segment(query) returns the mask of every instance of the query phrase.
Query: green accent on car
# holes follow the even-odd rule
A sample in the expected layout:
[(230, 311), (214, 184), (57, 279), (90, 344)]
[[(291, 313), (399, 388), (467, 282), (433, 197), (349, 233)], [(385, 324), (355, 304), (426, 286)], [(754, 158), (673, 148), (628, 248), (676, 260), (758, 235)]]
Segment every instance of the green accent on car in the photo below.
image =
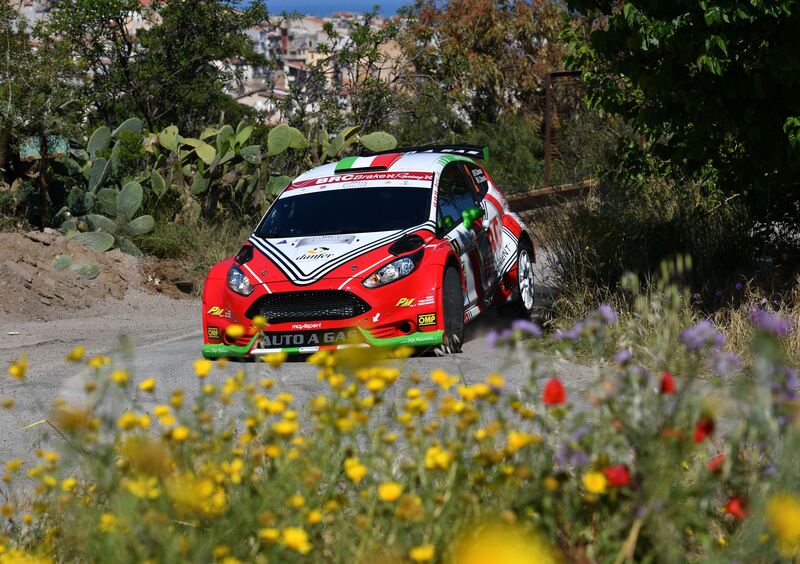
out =
[(480, 218), (484, 217), (485, 213), (485, 209), (478, 207), (472, 207), (466, 209), (462, 211), (462, 218), (463, 224), (467, 229), (471, 229), (472, 225)]
[(424, 346), (435, 346), (443, 344), (443, 336), (444, 332), (441, 330), (430, 332), (417, 332), (410, 334), (397, 337), (383, 338), (378, 338), (374, 337), (367, 331), (362, 328), (358, 327), (359, 331), (370, 346), (377, 347)]
[(337, 164), (335, 168), (335, 172), (337, 173), (353, 168), (354, 163), (358, 157), (356, 156), (351, 156), (340, 160)]
[(203, 357), (209, 359), (213, 358), (247, 356), (254, 345), (258, 335), (254, 335), (247, 345), (228, 345), (220, 343), (218, 344), (205, 344), (201, 349)]
[(438, 165), (445, 166), (453, 162), (460, 161), (469, 162), (467, 163), (476, 164), (472, 158), (463, 155), (453, 154), (447, 154), (449, 155), (444, 155), (437, 160)]

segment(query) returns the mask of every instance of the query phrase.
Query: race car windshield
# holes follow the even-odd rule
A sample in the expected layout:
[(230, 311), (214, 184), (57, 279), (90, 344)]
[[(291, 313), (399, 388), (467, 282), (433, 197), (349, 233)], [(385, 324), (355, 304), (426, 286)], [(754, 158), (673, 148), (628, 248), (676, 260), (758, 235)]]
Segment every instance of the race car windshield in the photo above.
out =
[(428, 219), (431, 194), (431, 188), (393, 187), (384, 187), (331, 190), (280, 198), (274, 203), (256, 231), (256, 235), (264, 238), (327, 235), (399, 230), (419, 225)]

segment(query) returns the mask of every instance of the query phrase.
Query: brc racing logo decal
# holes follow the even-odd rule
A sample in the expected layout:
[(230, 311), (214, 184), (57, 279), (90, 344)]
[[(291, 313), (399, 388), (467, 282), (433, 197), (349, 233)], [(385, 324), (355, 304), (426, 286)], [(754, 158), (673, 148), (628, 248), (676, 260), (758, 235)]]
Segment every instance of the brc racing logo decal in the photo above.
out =
[(405, 171), (403, 172), (379, 172), (347, 174), (315, 178), (292, 183), (287, 189), (287, 191), (295, 189), (328, 184), (337, 184), (349, 182), (368, 181), (400, 181), (431, 182), (433, 179), (433, 172), (423, 172)]
[(404, 298), (404, 297), (399, 299), (395, 306), (396, 307), (410, 307), (414, 306), (415, 298)]
[(417, 317), (417, 325), (421, 327), (427, 326), (431, 326), (436, 324), (436, 313), (429, 313), (427, 314), (419, 314)]
[(213, 339), (217, 339), (220, 337), (219, 330), (217, 327), (208, 327), (207, 330), (207, 334), (209, 338)]
[(334, 257), (334, 253), (329, 253), (329, 248), (320, 246), (321, 247), (315, 247), (306, 251), (295, 260), (322, 260)]

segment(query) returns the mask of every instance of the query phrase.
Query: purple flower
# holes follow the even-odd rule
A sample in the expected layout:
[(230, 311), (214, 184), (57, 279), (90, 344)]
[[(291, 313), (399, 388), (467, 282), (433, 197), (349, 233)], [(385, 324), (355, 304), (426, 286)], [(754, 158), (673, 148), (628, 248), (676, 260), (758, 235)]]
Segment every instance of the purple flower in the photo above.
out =
[(604, 303), (599, 306), (597, 310), (605, 323), (610, 324), (614, 324), (617, 320), (617, 315), (613, 309), (610, 305)]
[(700, 294), (696, 292), (692, 294), (692, 299), (697, 300), (699, 300), (701, 296), (700, 295)]
[(568, 331), (556, 330), (554, 337), (559, 340), (571, 340), (573, 341), (579, 339), (581, 336), (584, 326), (582, 322), (578, 322)]
[(616, 363), (623, 365), (628, 362), (632, 358), (632, 354), (631, 350), (627, 348), (624, 348), (619, 350), (614, 354), (613, 359)]
[(785, 336), (791, 333), (794, 329), (793, 324), (789, 319), (766, 311), (758, 310), (751, 310), (751, 318), (754, 324), (761, 330), (776, 336)]
[(499, 337), (499, 333), (495, 330), (491, 330), (486, 336), (486, 344), (487, 348), (491, 349), (495, 349), (498, 343)]
[(720, 376), (725, 376), (739, 369), (741, 365), (739, 357), (733, 353), (715, 351), (710, 358), (710, 367), (713, 372)]
[(702, 320), (694, 326), (684, 331), (681, 335), (681, 340), (689, 350), (699, 350), (703, 348), (710, 347), (716, 350), (720, 350), (724, 343), (724, 337), (716, 329), (712, 323), (707, 320)]
[(512, 330), (519, 331), (523, 333), (527, 333), (534, 337), (540, 337), (542, 333), (540, 327), (535, 323), (529, 320), (525, 319), (518, 319), (512, 322)]
[(735, 286), (736, 290), (741, 290), (743, 287), (743, 285), (740, 281), (738, 284), (737, 282)]

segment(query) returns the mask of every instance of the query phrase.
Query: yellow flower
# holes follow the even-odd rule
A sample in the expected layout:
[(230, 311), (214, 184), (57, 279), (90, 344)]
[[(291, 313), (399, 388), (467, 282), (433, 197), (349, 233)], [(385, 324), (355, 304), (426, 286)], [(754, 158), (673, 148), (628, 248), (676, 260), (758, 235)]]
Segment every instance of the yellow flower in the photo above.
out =
[(368, 390), (374, 393), (380, 392), (386, 387), (386, 383), (383, 379), (379, 378), (372, 378), (367, 381), (366, 386)]
[(239, 324), (231, 324), (226, 328), (226, 333), (230, 338), (235, 340), (240, 338), (244, 335), (245, 331), (244, 327)]
[(501, 374), (497, 373), (493, 373), (488, 376), (486, 382), (491, 388), (500, 389), (504, 388), (505, 384), (505, 379)]
[(294, 494), (296, 495), (291, 496), (287, 502), (287, 505), (290, 507), (299, 508), (304, 506), (305, 502), (304, 497), (298, 494)]
[(154, 392), (156, 385), (156, 380), (153, 378), (149, 378), (142, 381), (139, 385), (139, 390), (146, 392)]
[(441, 388), (446, 391), (458, 382), (458, 376), (450, 376), (445, 370), (439, 369), (434, 369), (431, 373), (431, 380), (435, 383)]
[(767, 503), (766, 514), (770, 528), (778, 541), (779, 551), (785, 556), (792, 556), (800, 547), (800, 498), (793, 494), (781, 493), (772, 497)]
[(218, 515), (226, 509), (228, 500), (224, 489), (209, 477), (199, 477), (187, 472), (173, 476), (166, 482), (166, 490), (176, 509), (180, 515), (188, 517), (197, 516), (208, 517)]
[(415, 562), (428, 562), (434, 559), (435, 553), (435, 547), (431, 544), (423, 544), (412, 548), (409, 552), (409, 558)]
[(559, 480), (553, 476), (546, 476), (543, 481), (545, 488), (549, 491), (553, 492), (557, 490), (559, 486)]
[(601, 494), (606, 491), (607, 483), (607, 479), (603, 473), (594, 471), (590, 471), (583, 474), (582, 481), (584, 486), (589, 493), (596, 494)]
[(117, 424), (122, 430), (130, 430), (138, 428), (146, 429), (149, 425), (150, 419), (147, 415), (140, 415), (130, 412), (126, 412), (118, 419)]
[(508, 434), (506, 447), (508, 452), (512, 454), (525, 447), (531, 444), (538, 443), (542, 439), (537, 435), (519, 431), (515, 431), (511, 430)]
[(202, 358), (194, 361), (193, 366), (196, 375), (200, 378), (204, 378), (208, 376), (211, 371), (213, 367), (213, 362), (207, 359)]
[(62, 481), (61, 487), (63, 491), (68, 492), (73, 491), (77, 483), (77, 481), (74, 477), (70, 477)]
[(87, 363), (90, 368), (98, 369), (110, 363), (111, 359), (107, 356), (103, 355), (97, 355), (89, 359)]
[(338, 430), (343, 433), (347, 433), (351, 431), (356, 423), (350, 418), (348, 417), (339, 418), (335, 421), (335, 425)]
[(284, 420), (279, 421), (272, 425), (272, 430), (277, 434), (282, 437), (289, 437), (297, 431), (299, 426), (297, 422), (292, 420), (282, 419)]
[(8, 369), (8, 374), (13, 378), (20, 380), (24, 378), (28, 368), (27, 356), (24, 354), (22, 354), (19, 359), (11, 363)]
[(285, 546), (303, 554), (307, 554), (311, 550), (311, 546), (309, 542), (308, 534), (301, 528), (293, 527), (283, 529), (282, 534), (282, 542)]
[(424, 464), (427, 469), (437, 469), (446, 470), (450, 466), (452, 459), (452, 455), (447, 451), (438, 446), (428, 447), (425, 456), (425, 460)]
[(180, 425), (172, 429), (171, 434), (172, 439), (178, 442), (182, 442), (188, 439), (190, 435), (190, 430), (188, 427)]
[(21, 468), (24, 463), (21, 459), (17, 458), (18, 459), (13, 459), (7, 462), (6, 463), (6, 468), (8, 472), (13, 473), (17, 472)]
[(113, 532), (116, 528), (118, 521), (115, 515), (108, 513), (103, 513), (100, 517), (99, 523), (99, 527), (101, 531), (106, 533)]
[(170, 415), (171, 411), (170, 407), (166, 405), (158, 405), (153, 408), (153, 414), (157, 417), (162, 418), (166, 416)]
[(119, 369), (112, 372), (111, 377), (112, 382), (120, 386), (123, 386), (127, 384), (129, 379), (129, 373), (125, 370)]
[(13, 408), (16, 402), (13, 398), (4, 398), (0, 404), (1, 407), (5, 409), (9, 409)]
[(268, 321), (266, 317), (260, 315), (256, 315), (252, 320), (252, 324), (256, 329), (261, 330), (267, 325)]
[(403, 486), (396, 482), (386, 482), (378, 485), (378, 496), (382, 501), (393, 502), (399, 498), (403, 491)]
[(275, 353), (269, 353), (263, 357), (263, 361), (270, 365), (274, 368), (278, 368), (285, 362), (289, 355), (285, 352), (277, 352)]
[(467, 534), (455, 543), (453, 562), (460, 564), (482, 564), (493, 562), (508, 564), (556, 564), (559, 560), (556, 554), (546, 541), (537, 534), (533, 534), (522, 527), (499, 522), (481, 526)]
[(322, 512), (318, 509), (314, 509), (309, 512), (307, 518), (307, 522), (312, 525), (317, 524), (322, 520)]
[(142, 499), (157, 499), (160, 495), (160, 490), (158, 487), (158, 480), (154, 477), (140, 476), (134, 479), (123, 478), (122, 483), (126, 490), (135, 496)]
[(81, 345), (76, 346), (66, 355), (65, 360), (72, 362), (78, 362), (82, 360), (85, 354), (85, 346)]
[(356, 458), (351, 457), (344, 460), (344, 464), (345, 472), (348, 478), (355, 483), (359, 482), (363, 479), (367, 472), (368, 468), (364, 465)]
[(275, 528), (263, 528), (259, 530), (258, 536), (261, 540), (267, 542), (273, 543), (277, 541), (280, 535), (280, 531)]

